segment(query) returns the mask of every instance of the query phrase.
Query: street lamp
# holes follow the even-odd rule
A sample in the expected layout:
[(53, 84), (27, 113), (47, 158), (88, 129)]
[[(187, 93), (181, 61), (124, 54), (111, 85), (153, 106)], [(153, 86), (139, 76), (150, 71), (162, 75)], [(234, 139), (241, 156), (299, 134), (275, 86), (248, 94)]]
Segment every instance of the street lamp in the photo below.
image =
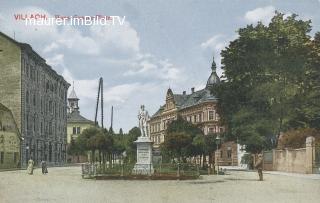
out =
[[(219, 133), (215, 139), (216, 147), (216, 149), (217, 153), (219, 149), (219, 145), (221, 144), (221, 139), (219, 135)], [(216, 161), (217, 171), (217, 176), (219, 173), (219, 158), (217, 155)]]

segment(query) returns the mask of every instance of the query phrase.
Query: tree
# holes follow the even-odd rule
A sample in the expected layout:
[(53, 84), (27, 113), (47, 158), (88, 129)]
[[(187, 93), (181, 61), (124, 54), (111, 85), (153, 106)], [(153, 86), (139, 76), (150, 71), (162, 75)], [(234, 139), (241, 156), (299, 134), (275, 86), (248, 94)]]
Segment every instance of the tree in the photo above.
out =
[(123, 136), (123, 132), (122, 128), (120, 128), (119, 133), (120, 136)]
[(174, 158), (178, 158), (179, 161), (184, 161), (186, 157), (190, 155), (192, 147), (192, 138), (190, 134), (183, 132), (174, 132), (166, 135), (166, 139), (165, 140), (161, 145), (161, 152), (168, 155), (169, 157)]
[(133, 127), (133, 128), (129, 130), (128, 135), (126, 137), (125, 144), (125, 148), (127, 155), (127, 162), (131, 163), (136, 161), (136, 153), (137, 147), (134, 141), (136, 141), (139, 136), (141, 136), (141, 132), (139, 128), (137, 127)]
[[(203, 136), (202, 130), (197, 126), (185, 120), (180, 116), (178, 116), (177, 120), (172, 121), (168, 126), (165, 133), (165, 141), (160, 145), (162, 154), (166, 155), (172, 158), (177, 158), (181, 161), (182, 159), (184, 162), (186, 157), (192, 156), (200, 154), (203, 149), (199, 149), (200, 145), (201, 138), (195, 138), (197, 136)], [(195, 140), (194, 145), (193, 144), (193, 140)]]
[(287, 132), (280, 136), (278, 147), (279, 149), (290, 148), (294, 148), (294, 149), (306, 147), (305, 145), (306, 141), (306, 139), (308, 136), (312, 136), (316, 138), (316, 144), (320, 144), (320, 130), (309, 128), (299, 128), (301, 129), (296, 129), (287, 131)]
[(91, 162), (95, 162), (95, 154), (96, 150), (100, 147), (99, 144), (99, 139), (101, 142), (101, 137), (103, 133), (101, 128), (95, 127), (91, 127), (86, 129), (78, 136), (77, 141), (76, 141), (82, 151), (91, 151)]
[[(283, 14), (277, 12), (272, 19), (270, 24), (266, 26), (259, 22), (256, 26), (249, 25), (245, 28), (238, 29), (239, 37), (230, 43), (228, 47), (221, 52), (222, 59), (223, 81), (212, 89), (217, 95), (219, 99), (218, 106), (219, 113), (222, 117), (222, 123), (227, 126), (228, 136), (238, 140), (240, 143), (246, 145), (247, 151), (256, 153), (261, 150), (275, 147), (277, 143), (278, 137), (281, 133), (293, 128), (313, 126), (319, 121), (319, 104), (316, 108), (316, 98), (319, 98), (315, 92), (314, 87), (314, 83), (320, 83), (313, 79), (314, 75), (319, 75), (319, 52), (313, 47), (317, 47), (316, 39), (312, 41), (311, 37), (307, 34), (311, 31), (311, 21), (297, 20), (295, 14), (285, 18)], [(304, 99), (306, 95), (314, 98), (311, 102)], [(310, 113), (311, 108), (316, 113)], [(309, 73), (313, 71), (313, 75)]]
[(71, 138), (70, 144), (68, 144), (67, 149), (67, 151), (68, 155), (73, 156), (77, 156), (79, 162), (79, 156), (85, 154), (82, 152), (84, 151), (80, 149), (78, 144), (76, 142), (74, 138)]

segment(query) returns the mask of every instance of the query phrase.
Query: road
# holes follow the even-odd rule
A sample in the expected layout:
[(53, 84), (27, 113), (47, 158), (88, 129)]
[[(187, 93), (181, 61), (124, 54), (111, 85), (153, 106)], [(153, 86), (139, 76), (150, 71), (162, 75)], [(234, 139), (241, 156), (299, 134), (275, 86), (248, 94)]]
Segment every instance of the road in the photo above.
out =
[(228, 175), (214, 176), (216, 175), (204, 176), (199, 180), (185, 181), (150, 181), (100, 180), (101, 181), (82, 179), (80, 173), (80, 167), (58, 167), (56, 168), (49, 168), (49, 175), (41, 175), (41, 169), (36, 169), (34, 175), (27, 175), (25, 170), (15, 171), (0, 172), (0, 203), (20, 202), (29, 203), (39, 202), (94, 203), (98, 202), (109, 203), (119, 203), (123, 202), (134, 203), (138, 202), (155, 203), (168, 203), (166, 202), (189, 203), (236, 202), (236, 203), (249, 202), (286, 202), (290, 203), (301, 202), (320, 202), (320, 180), (271, 174), (265, 174), (265, 181), (257, 181), (257, 174), (253, 172), (233, 171)]

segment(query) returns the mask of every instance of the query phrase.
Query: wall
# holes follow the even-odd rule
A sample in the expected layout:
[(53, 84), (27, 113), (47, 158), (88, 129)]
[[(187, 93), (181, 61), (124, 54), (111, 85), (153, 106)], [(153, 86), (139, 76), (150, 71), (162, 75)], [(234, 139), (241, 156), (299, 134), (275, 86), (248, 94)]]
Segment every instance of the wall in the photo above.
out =
[(15, 121), (21, 133), (21, 51), (20, 47), (1, 33), (0, 34), (0, 70), (1, 68), (0, 77), (0, 102), (12, 111)]
[(287, 172), (294, 173), (313, 173), (313, 165), (315, 162), (315, 137), (307, 137), (306, 142), (306, 148), (294, 149), (275, 150), (264, 152), (264, 156), (263, 167), (264, 170), (270, 170)]
[(306, 165), (306, 148), (302, 148), (300, 149), (293, 149), (279, 150), (275, 150), (275, 161), (273, 165), (273, 170), (280, 171), (290, 172), (299, 173), (305, 173), (306, 171), (305, 167)]
[(5, 107), (1, 104), (0, 105), (0, 169), (9, 169), (16, 168), (20, 167), (20, 145), (19, 132), (10, 110)]

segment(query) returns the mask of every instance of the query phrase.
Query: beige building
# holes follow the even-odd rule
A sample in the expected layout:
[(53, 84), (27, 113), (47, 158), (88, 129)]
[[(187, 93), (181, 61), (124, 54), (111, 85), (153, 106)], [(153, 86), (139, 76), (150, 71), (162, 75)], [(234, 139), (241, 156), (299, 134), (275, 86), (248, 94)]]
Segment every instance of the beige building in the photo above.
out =
[(20, 133), (18, 129), (12, 114), (10, 110), (6, 107), (0, 103), (0, 169), (10, 169), (19, 168), (20, 166), (20, 144), (21, 138)]
[(28, 159), (32, 158), (38, 165), (42, 160), (46, 160), (49, 165), (59, 165), (64, 163), (66, 159), (67, 121), (67, 91), (70, 85), (65, 81), (63, 77), (53, 70), (39, 54), (35, 52), (29, 44), (19, 42), (0, 32), (0, 102), (8, 108), (12, 113), (15, 121), (23, 139), (21, 146), (21, 159), (22, 167), (26, 167)]
[[(96, 124), (92, 121), (87, 119), (80, 114), (79, 105), (79, 100), (73, 86), (73, 88), (68, 98), (68, 106), (67, 127), (67, 143), (70, 144), (72, 139), (74, 140), (87, 128), (92, 127)], [(76, 157), (68, 156), (68, 162), (86, 162), (87, 160), (87, 156), (78, 156)]]
[[(150, 139), (154, 142), (154, 147), (156, 150), (165, 139), (165, 131), (169, 123), (173, 120), (177, 119), (178, 115), (201, 128), (205, 135), (212, 133), (219, 133), (224, 132), (225, 128), (219, 122), (220, 118), (217, 112), (217, 97), (209, 90), (216, 84), (220, 82), (220, 80), (216, 73), (216, 66), (213, 61), (212, 68), (212, 72), (207, 81), (206, 87), (203, 89), (195, 91), (195, 88), (191, 88), (191, 92), (189, 95), (184, 90), (182, 94), (174, 94), (172, 90), (169, 88), (166, 95), (165, 104), (159, 108), (159, 109), (151, 118), (148, 124), (149, 124)], [(219, 154), (218, 161), (226, 165), (237, 165), (237, 161), (236, 153), (237, 155), (236, 144), (230, 148), (230, 142), (226, 148), (230, 151), (223, 153), (223, 152)], [(220, 150), (222, 151), (226, 151), (224, 144)], [(231, 150), (232, 157), (229, 156)]]

